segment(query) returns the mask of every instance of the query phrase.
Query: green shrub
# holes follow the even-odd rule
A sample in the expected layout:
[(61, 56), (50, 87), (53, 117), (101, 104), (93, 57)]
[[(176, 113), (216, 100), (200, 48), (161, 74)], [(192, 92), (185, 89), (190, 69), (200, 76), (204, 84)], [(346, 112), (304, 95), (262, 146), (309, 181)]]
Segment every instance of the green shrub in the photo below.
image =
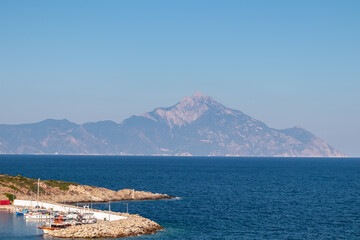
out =
[(6, 182), (7, 184), (10, 180), (10, 176), (6, 175), (3, 175), (0, 180), (2, 182)]
[(16, 195), (8, 193), (4, 193), (5, 196), (12, 202), (16, 199)]
[(65, 191), (69, 190), (69, 185), (67, 184), (62, 184), (64, 185), (60, 185), (59, 188), (61, 190)]
[(57, 187), (61, 190), (65, 191), (69, 190), (69, 186), (71, 185), (78, 186), (79, 184), (71, 182), (67, 182), (54, 180), (47, 180), (43, 182), (48, 186), (53, 187)]
[[(18, 191), (22, 191), (18, 188), (23, 188), (27, 189), (36, 193), (37, 191), (37, 184), (38, 180), (37, 179), (27, 178), (23, 176), (19, 175), (15, 176), (3, 175), (0, 174), (0, 186), (7, 186), (15, 190)], [(79, 184), (72, 182), (68, 182), (53, 180), (46, 180), (41, 182), (45, 183), (47, 186), (52, 187), (57, 187), (61, 190), (65, 191), (69, 190), (69, 185), (78, 186)], [(45, 193), (44, 189), (40, 187), (39, 192), (41, 193)], [(9, 183), (14, 185), (12, 185), (8, 186), (10, 184)]]
[[(38, 188), (37, 184), (35, 184), (31, 186), (30, 189), (32, 191), (35, 193), (37, 193)], [(41, 194), (45, 193), (45, 190), (41, 187), (39, 187), (39, 193)]]

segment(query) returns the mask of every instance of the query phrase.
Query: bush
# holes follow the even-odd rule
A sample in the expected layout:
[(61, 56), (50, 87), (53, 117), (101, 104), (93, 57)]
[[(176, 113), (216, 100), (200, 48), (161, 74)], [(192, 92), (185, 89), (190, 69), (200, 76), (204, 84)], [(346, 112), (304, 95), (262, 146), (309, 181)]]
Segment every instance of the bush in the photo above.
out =
[(69, 190), (69, 186), (71, 185), (78, 186), (79, 184), (71, 182), (67, 182), (54, 180), (47, 180), (43, 182), (48, 186), (53, 187), (57, 187), (61, 190), (65, 191)]
[[(35, 184), (31, 186), (30, 189), (32, 191), (35, 193), (37, 193), (37, 188), (38, 190), (37, 183), (35, 186)], [(41, 187), (39, 187), (39, 193), (43, 194), (44, 192), (45, 194), (45, 190)]]
[(12, 202), (16, 199), (16, 195), (8, 193), (4, 193), (5, 196)]
[(59, 186), (59, 189), (65, 191), (69, 190), (69, 184), (63, 184)]

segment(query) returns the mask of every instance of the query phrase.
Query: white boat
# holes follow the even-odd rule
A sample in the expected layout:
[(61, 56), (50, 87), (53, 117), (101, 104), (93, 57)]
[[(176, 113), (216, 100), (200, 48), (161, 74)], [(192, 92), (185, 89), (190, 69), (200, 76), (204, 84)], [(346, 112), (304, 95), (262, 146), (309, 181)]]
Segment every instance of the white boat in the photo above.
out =
[(45, 220), (54, 219), (54, 216), (48, 214), (34, 213), (36, 214), (32, 213), (34, 214), (25, 215), (25, 219), (28, 220)]
[(97, 221), (97, 220), (94, 215), (94, 213), (84, 213), (82, 216), (82, 223), (85, 224), (89, 224), (96, 223)]
[(54, 231), (66, 228), (72, 225), (68, 224), (69, 223), (47, 223), (49, 224), (44, 224), (44, 225), (40, 227), (38, 225), (38, 228), (43, 230), (44, 234), (46, 234), (52, 231)]

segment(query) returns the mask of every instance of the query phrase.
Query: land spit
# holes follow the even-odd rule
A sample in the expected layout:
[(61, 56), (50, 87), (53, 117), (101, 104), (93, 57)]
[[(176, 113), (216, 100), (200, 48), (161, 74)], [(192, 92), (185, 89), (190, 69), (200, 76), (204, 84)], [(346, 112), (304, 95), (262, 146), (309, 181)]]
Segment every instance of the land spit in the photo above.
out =
[[(133, 189), (124, 189), (117, 191), (99, 187), (85, 185), (81, 185), (76, 183), (53, 180), (41, 180), (39, 183), (39, 201), (48, 201), (62, 203), (91, 202), (105, 202), (112, 201), (135, 200), (170, 199), (174, 197), (165, 194), (154, 193), (142, 191), (136, 191)], [(0, 200), (8, 199), (14, 196), (18, 199), (28, 200), (29, 199), (36, 199), (36, 194), (38, 186), (38, 179), (34, 179), (21, 176), (12, 176), (0, 174)]]
[[(103, 213), (106, 215), (111, 214), (111, 219), (119, 215), (122, 219), (113, 221), (98, 220), (98, 222), (93, 224), (87, 224), (72, 226), (59, 230), (51, 231), (46, 235), (61, 238), (116, 238), (149, 234), (153, 234), (157, 231), (163, 229), (160, 225), (155, 222), (136, 214), (132, 214), (107, 211), (103, 211), (95, 209), (85, 211)], [(84, 209), (79, 207), (63, 204), (39, 202), (40, 206), (54, 207), (66, 209), (76, 209), (80, 212), (84, 211)], [(29, 204), (30, 200), (15, 200), (16, 206), (12, 206), (6, 207), (13, 212), (17, 208), (27, 208), (23, 203)], [(37, 203), (31, 202), (32, 205)]]
[[(140, 191), (136, 191), (132, 189), (126, 189), (115, 191), (109, 189), (84, 185), (80, 185), (76, 183), (53, 180), (45, 180), (38, 182), (38, 180), (19, 176), (0, 175), (0, 200), (6, 198), (13, 200), (12, 198), (16, 198), (15, 202), (19, 200), (26, 200), (34, 203), (38, 201), (60, 205), (70, 208), (75, 207), (63, 203), (90, 202), (104, 202), (113, 201), (136, 200), (170, 199), (175, 197), (164, 194), (155, 193)], [(62, 238), (112, 238), (134, 236), (145, 234), (151, 234), (163, 228), (155, 222), (135, 214), (110, 212), (110, 214), (121, 216), (125, 219), (110, 221), (106, 221), (100, 220), (96, 223), (73, 226), (63, 229), (52, 231), (47, 235)], [(91, 211), (109, 214), (109, 212), (91, 209)], [(37, 198), (35, 193), (37, 188), (39, 189), (39, 195)]]

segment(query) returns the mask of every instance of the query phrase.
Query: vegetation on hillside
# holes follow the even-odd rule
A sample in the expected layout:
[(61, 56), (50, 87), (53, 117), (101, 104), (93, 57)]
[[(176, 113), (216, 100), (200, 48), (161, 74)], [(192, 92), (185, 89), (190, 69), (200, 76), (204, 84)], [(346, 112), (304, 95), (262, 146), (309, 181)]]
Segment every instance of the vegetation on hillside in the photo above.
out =
[(16, 199), (16, 195), (9, 193), (4, 193), (5, 196), (12, 202)]
[[(29, 178), (19, 175), (15, 176), (6, 175), (8, 174), (2, 175), (0, 173), (0, 186), (10, 188), (18, 192), (24, 192), (20, 189), (25, 189), (33, 192), (37, 192), (37, 184), (38, 180), (37, 179)], [(43, 180), (45, 181), (40, 181), (48, 186), (53, 188), (55, 187), (60, 189), (61, 190), (65, 191), (69, 190), (69, 186), (72, 185), (76, 186), (80, 184), (71, 182), (67, 182), (54, 180)], [(41, 193), (45, 193), (45, 190), (41, 187), (39, 187), (39, 192)]]
[(63, 191), (69, 190), (69, 186), (71, 185), (78, 186), (79, 184), (72, 182), (68, 182), (53, 180), (45, 180), (44, 183), (48, 186), (53, 187), (57, 187), (61, 190), (65, 190)]

